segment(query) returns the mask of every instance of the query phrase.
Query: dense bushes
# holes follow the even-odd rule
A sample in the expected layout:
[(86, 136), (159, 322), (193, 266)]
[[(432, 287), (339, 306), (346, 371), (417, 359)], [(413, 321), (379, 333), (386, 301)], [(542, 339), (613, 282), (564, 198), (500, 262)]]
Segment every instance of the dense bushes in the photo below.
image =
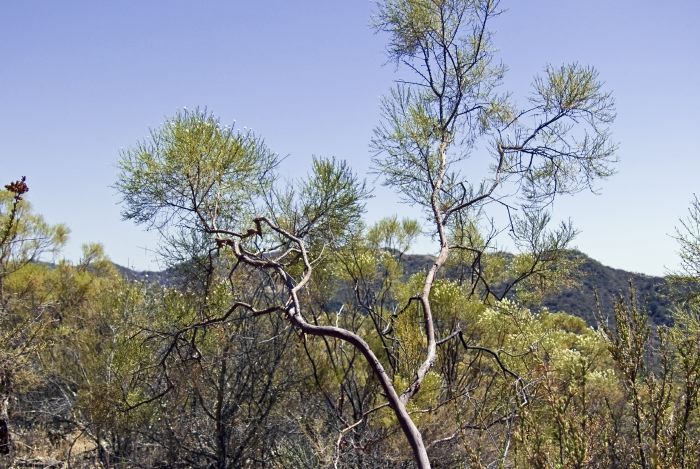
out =
[[(210, 268), (208, 281), (175, 288), (122, 280), (97, 246), (88, 247), (80, 264), (43, 265), (8, 255), (2, 275), (3, 329), (14, 338), (3, 342), (1, 351), (12, 450), (4, 461), (24, 462), (41, 457), (70, 462), (73, 467), (322, 467), (412, 467), (412, 457), (377, 382), (356, 350), (335, 339), (300, 335), (279, 315), (253, 315), (230, 307), (234, 297), (262, 303), (276, 296), (254, 272), (238, 271), (229, 276)], [(495, 463), (520, 467), (696, 467), (699, 461), (697, 400), (700, 387), (700, 316), (692, 303), (676, 310), (674, 325), (655, 328), (633, 298), (618, 302), (612, 312), (615, 327), (594, 330), (577, 317), (543, 310), (535, 313), (512, 300), (483, 302), (463, 281), (438, 278), (431, 293), (439, 338), (438, 361), (408, 409), (424, 436), (432, 463), (438, 467), (478, 467)], [(421, 284), (422, 272), (405, 277), (397, 251), (385, 251), (371, 238), (331, 254), (324, 261), (335, 268), (321, 269), (323, 290), (304, 291), (314, 322), (340, 325), (367, 336), (397, 386), (402, 387), (425, 342), (415, 325), (419, 312), (412, 307), (397, 311)], [(3, 227), (15, 223), (3, 208)], [(328, 297), (345, 298), (329, 309)], [(357, 262), (342, 262), (333, 256), (355, 257)], [(45, 233), (54, 233), (49, 226), (37, 224)]]

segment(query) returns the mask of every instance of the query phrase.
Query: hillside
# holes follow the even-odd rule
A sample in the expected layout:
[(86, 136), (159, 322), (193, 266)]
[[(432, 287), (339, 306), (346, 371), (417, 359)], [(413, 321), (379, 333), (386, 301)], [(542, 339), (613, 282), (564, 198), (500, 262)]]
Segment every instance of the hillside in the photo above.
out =
[[(651, 319), (654, 324), (665, 324), (669, 322), (670, 304), (665, 294), (666, 282), (665, 278), (630, 272), (606, 266), (578, 251), (570, 251), (569, 255), (581, 262), (578, 272), (577, 287), (560, 291), (545, 298), (543, 306), (554, 312), (565, 312), (581, 317), (592, 325), (596, 323), (596, 294), (604, 315), (611, 314), (614, 302), (621, 295), (628, 299), (630, 284), (633, 287), (637, 300), (642, 308), (647, 310)], [(405, 272), (409, 275), (420, 270), (426, 270), (432, 262), (432, 257), (424, 255), (407, 255), (403, 257)]]
[(630, 284), (633, 288), (641, 308), (647, 311), (653, 323), (658, 324), (665, 324), (670, 322), (670, 309), (671, 305), (666, 295), (666, 281), (664, 277), (658, 277), (635, 273), (609, 267), (579, 252), (572, 253), (582, 260), (577, 287), (565, 290), (545, 298), (544, 306), (553, 311), (563, 311), (584, 318), (590, 324), (595, 323), (596, 299), (597, 293), (600, 303), (600, 307), (604, 314), (611, 314), (613, 302), (621, 295), (628, 299)]
[[(575, 288), (567, 289), (547, 296), (542, 305), (551, 311), (568, 313), (584, 318), (590, 325), (595, 324), (596, 294), (600, 302), (600, 307), (604, 314), (610, 314), (615, 299), (622, 295), (626, 298), (629, 296), (629, 286), (632, 285), (639, 303), (647, 310), (653, 323), (658, 324), (665, 324), (669, 322), (669, 313), (670, 303), (665, 294), (666, 282), (664, 278), (635, 273), (606, 266), (578, 251), (571, 251), (570, 255), (578, 258), (581, 262), (578, 281)], [(133, 281), (152, 282), (167, 286), (176, 285), (181, 274), (181, 268), (174, 267), (160, 271), (138, 271), (117, 265), (120, 272), (128, 279)], [(429, 255), (405, 254), (402, 258), (406, 275), (410, 275), (418, 271), (427, 269), (433, 261)]]

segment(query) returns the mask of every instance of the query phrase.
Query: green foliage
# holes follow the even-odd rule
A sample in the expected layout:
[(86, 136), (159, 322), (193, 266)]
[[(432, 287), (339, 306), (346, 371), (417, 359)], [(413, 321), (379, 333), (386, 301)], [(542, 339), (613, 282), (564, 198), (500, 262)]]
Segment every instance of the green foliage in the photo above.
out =
[[(128, 466), (131, 461), (152, 457), (138, 450), (145, 440), (165, 461), (186, 458), (235, 461), (263, 456), (276, 464), (332, 465), (337, 456), (341, 468), (387, 460), (399, 465), (410, 457), (396, 428), (396, 416), (386, 407), (370, 414), (336, 446), (339, 425), (346, 426), (385, 401), (367, 363), (341, 341), (291, 334), (283, 319), (249, 318), (240, 310), (219, 321), (233, 299), (256, 294), (249, 272), (235, 273), (230, 280), (212, 279), (205, 297), (193, 291), (149, 287), (120, 280), (98, 246), (86, 246), (81, 264), (62, 263), (55, 268), (30, 263), (6, 278), (6, 291), (24, 290), (21, 305), (28, 313), (40, 305), (52, 304), (36, 345), (23, 363), (32, 373), (21, 378), (20, 395), (35, 395), (48, 384), (59, 392), (40, 402), (61, 402), (41, 424), (52, 429), (58, 419), (71, 422), (74, 435), (90, 441), (102, 458)], [(616, 310), (616, 327), (601, 333), (592, 329), (582, 320), (563, 313), (533, 312), (514, 301), (497, 301), (488, 306), (470, 294), (470, 284), (444, 278), (436, 281), (429, 296), (441, 337), (461, 327), (465, 344), (456, 336), (440, 346), (436, 366), (430, 371), (408, 409), (430, 443), (433, 463), (456, 467), (466, 461), (483, 464), (499, 459), (516, 466), (561, 467), (641, 465), (640, 446), (648, 465), (693, 468), (698, 459), (697, 397), (700, 386), (699, 314), (693, 309), (678, 309), (673, 327), (661, 330), (654, 349), (644, 312), (621, 302)], [(341, 311), (326, 312), (313, 306), (316, 323), (343, 326), (362, 334), (383, 356), (397, 389), (406, 387), (425, 347), (418, 304), (397, 312), (390, 306), (405, 304), (422, 287), (423, 271), (406, 278), (396, 257), (408, 247), (412, 223), (388, 219), (378, 223), (318, 265), (319, 291), (307, 291), (312, 306), (363, 278), (386, 290), (387, 304), (368, 313), (354, 298), (346, 297)], [(374, 313), (392, 328), (385, 343), (371, 319)], [(337, 259), (342, 256), (365, 256), (367, 263), (348, 261), (342, 269)], [(361, 457), (353, 448), (374, 441), (382, 441)], [(500, 266), (530, 262), (513, 258)], [(208, 320), (216, 321), (206, 328), (197, 325)]]
[[(614, 117), (613, 102), (593, 68), (579, 65), (547, 66), (523, 109), (500, 87), (505, 70), (496, 57), (488, 25), (500, 11), (494, 0), (386, 0), (379, 3), (374, 26), (389, 36), (388, 57), (410, 72), (382, 103), (383, 120), (374, 133), (375, 171), (407, 201), (424, 210), (431, 226), (393, 216), (366, 228), (361, 218), (371, 191), (343, 160), (315, 157), (305, 179), (278, 182), (278, 159), (253, 132), (227, 127), (206, 110), (181, 111), (120, 157), (117, 187), (124, 199), (124, 218), (161, 230), (170, 262), (186, 261), (178, 285), (165, 287), (123, 281), (99, 245), (86, 245), (80, 263), (45, 265), (34, 262), (59, 248), (68, 231), (32, 214), (22, 196), (29, 190), (24, 179), (7, 185), (0, 197), (0, 420), (7, 425), (11, 397), (22, 402), (22, 429), (39, 434), (57, 431), (72, 442), (54, 450), (64, 458), (103, 466), (284, 467), (407, 467), (417, 460), (419, 466), (464, 467), (695, 467), (699, 464), (700, 314), (694, 300), (679, 305), (672, 325), (653, 328), (634, 297), (615, 304), (615, 324), (595, 331), (582, 319), (542, 307), (543, 298), (574, 284), (581, 258), (565, 253), (576, 233), (568, 221), (550, 230), (547, 208), (556, 194), (577, 192), (612, 174), (615, 148), (607, 129)], [(686, 270), (694, 276), (698, 221), (696, 200), (680, 234)], [(409, 269), (406, 254), (422, 232), (436, 237), (439, 254)], [(510, 254), (498, 250), (495, 239), (508, 232), (517, 252)], [(483, 152), (483, 172), (474, 174), (463, 161)], [(503, 209), (507, 224), (497, 228), (491, 214), (494, 207)], [(87, 448), (80, 457), (71, 455), (78, 443)]]
[(671, 273), (669, 277), (669, 283), (671, 287), (671, 295), (676, 301), (689, 304), (691, 306), (695, 304), (700, 296), (700, 284), (698, 280), (700, 276), (700, 200), (694, 195), (686, 216), (680, 220), (680, 225), (676, 227), (676, 233), (675, 237), (679, 244), (680, 271)]
[(680, 245), (680, 255), (683, 269), (687, 274), (696, 278), (700, 276), (700, 202), (696, 196), (694, 196), (686, 218), (681, 221), (681, 225), (677, 230), (677, 239)]
[(333, 159), (314, 158), (312, 164), (312, 171), (307, 180), (301, 182), (299, 208), (294, 215), (295, 221), (292, 231), (302, 237), (310, 238), (310, 245), (319, 242), (332, 245), (337, 247), (345, 243), (348, 236), (362, 227), (361, 216), (364, 211), (364, 202), (368, 195), (366, 186), (352, 171), (346, 162)]
[[(328, 363), (305, 348), (307, 358), (320, 364), (313, 367), (316, 384), (322, 388), (332, 375), (343, 392), (337, 403), (324, 392), (325, 402), (345, 424), (345, 398), (352, 402), (353, 420), (365, 421), (365, 406), (376, 404), (376, 397), (356, 390), (368, 386), (370, 378), (354, 372), (357, 353), (367, 360), (373, 378), (379, 382), (421, 469), (430, 465), (425, 443), (411, 413), (424, 406), (443, 407), (440, 398), (469, 395), (470, 386), (480, 390), (484, 413), (507, 412), (500, 420), (512, 423), (515, 416), (503, 382), (484, 384), (493, 371), (481, 369), (482, 355), (490, 352), (482, 345), (470, 345), (463, 335), (484, 309), (512, 296), (535, 304), (549, 288), (566, 285), (571, 264), (559, 257), (575, 234), (569, 223), (548, 232), (549, 215), (543, 210), (556, 194), (575, 192), (610, 174), (614, 145), (610, 145), (607, 125), (613, 120), (612, 101), (602, 88), (593, 69), (575, 65), (547, 69), (545, 78), (535, 79), (535, 92), (527, 109), (519, 110), (505, 93), (498, 93), (505, 67), (496, 60), (489, 29), (490, 19), (501, 12), (493, 0), (387, 0), (379, 3), (374, 27), (390, 35), (389, 56), (413, 75), (400, 83), (382, 105), (383, 119), (373, 138), (375, 168), (387, 185), (395, 187), (404, 199), (424, 209), (440, 250), (428, 271), (414, 274), (403, 287), (401, 258), (422, 229), (417, 222), (384, 219), (364, 234), (361, 217), (369, 191), (344, 161), (314, 159), (309, 177), (279, 187), (272, 172), (278, 160), (255, 137), (221, 127), (213, 116), (200, 112), (179, 114), (143, 143), (121, 155), (119, 188), (125, 199), (124, 217), (161, 228), (174, 252), (189, 254), (193, 260), (207, 259), (207, 277), (192, 298), (174, 299), (175, 320), (160, 324), (172, 341), (166, 356), (183, 349), (197, 357), (208, 326), (226, 322), (231, 315), (244, 311), (254, 316), (280, 312), (302, 335), (321, 336)], [(494, 251), (491, 242), (502, 229), (480, 234), (478, 225), (489, 218), (485, 210), (494, 200), (507, 211), (511, 236), (521, 252), (510, 258)], [(484, 148), (492, 162), (485, 174), (467, 180), (459, 163)], [(472, 263), (455, 282), (441, 278), (452, 249), (463, 251)], [(221, 270), (228, 271), (231, 293), (221, 305), (209, 300), (217, 284), (212, 281)], [(509, 376), (522, 381), (491, 351), (507, 382)], [(448, 360), (438, 356), (437, 347), (451, 341)], [(477, 350), (477, 366), (465, 365), (463, 359)], [(227, 301), (232, 306), (219, 318), (211, 311), (223, 310)], [(239, 275), (247, 275), (249, 285), (240, 289)], [(432, 369), (439, 361), (445, 376)], [(353, 348), (352, 359), (342, 345)], [(487, 333), (468, 336), (477, 341)]]
[(212, 229), (237, 229), (249, 216), (250, 201), (270, 189), (270, 173), (278, 163), (278, 159), (252, 131), (240, 131), (231, 126), (225, 126), (208, 111), (196, 110), (192, 111), (184, 110), (169, 119), (160, 129), (152, 131), (150, 137), (122, 154), (119, 165), (120, 176), (116, 186), (124, 198), (124, 218), (162, 228), (168, 222), (174, 220), (176, 225), (185, 228), (194, 228), (200, 220), (199, 215), (205, 215)]
[(369, 229), (367, 233), (367, 239), (370, 245), (376, 249), (383, 249), (400, 253), (405, 253), (413, 243), (420, 233), (420, 224), (415, 220), (407, 218), (400, 220), (395, 216), (382, 219)]
[[(588, 187), (594, 180), (611, 175), (615, 145), (610, 144), (607, 126), (614, 118), (613, 101), (609, 93), (605, 92), (595, 69), (577, 64), (547, 67), (544, 76), (535, 78), (529, 109), (518, 109), (506, 93), (498, 92), (505, 69), (496, 59), (488, 26), (490, 19), (500, 13), (497, 1), (423, 0), (391, 0), (380, 3), (374, 26), (389, 35), (388, 55), (398, 63), (407, 67), (411, 78), (399, 81), (399, 85), (383, 103), (383, 123), (376, 129), (373, 145), (377, 152), (375, 164), (387, 184), (396, 187), (409, 202), (424, 206), (431, 214), (433, 202), (445, 213), (473, 211), (489, 200), (489, 196), (505, 181), (522, 182), (526, 204), (501, 194), (500, 201), (512, 207), (539, 207), (558, 193), (575, 192)], [(481, 180), (465, 180), (457, 164), (484, 145), (496, 157), (490, 172)]]
[(43, 253), (55, 254), (65, 243), (70, 232), (65, 226), (60, 224), (51, 226), (39, 215), (32, 213), (31, 207), (28, 201), (16, 197), (14, 193), (7, 190), (0, 190), (0, 279), (32, 261), (39, 261)]

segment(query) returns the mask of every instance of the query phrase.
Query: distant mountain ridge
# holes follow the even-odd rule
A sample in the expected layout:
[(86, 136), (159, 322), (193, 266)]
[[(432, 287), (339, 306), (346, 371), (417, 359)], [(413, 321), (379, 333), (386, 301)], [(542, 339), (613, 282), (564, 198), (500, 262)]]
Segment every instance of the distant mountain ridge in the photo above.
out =
[[(605, 319), (608, 315), (612, 321), (613, 304), (621, 295), (625, 300), (629, 299), (631, 286), (641, 309), (647, 311), (652, 323), (659, 325), (671, 323), (671, 312), (672, 304), (668, 297), (667, 278), (630, 272), (606, 266), (578, 251), (571, 252), (581, 260), (577, 287), (567, 289), (545, 298), (543, 305), (551, 311), (559, 311), (578, 316), (584, 319), (590, 324), (596, 324), (595, 313), (599, 307)], [(599, 305), (596, 304), (596, 293), (598, 297)]]
[(177, 267), (173, 267), (158, 271), (141, 271), (122, 266), (118, 264), (114, 264), (119, 273), (127, 280), (140, 282), (151, 283), (169, 287), (177, 285), (180, 276)]
[[(573, 288), (566, 289), (545, 297), (542, 305), (552, 312), (565, 312), (582, 318), (592, 325), (596, 323), (596, 311), (599, 307), (604, 317), (612, 316), (614, 301), (621, 296), (628, 299), (631, 285), (640, 307), (648, 312), (651, 322), (658, 325), (670, 323), (671, 303), (667, 296), (666, 285), (666, 278), (630, 272), (606, 266), (578, 251), (570, 251), (570, 255), (576, 257), (580, 262), (577, 285)], [(129, 281), (150, 282), (165, 286), (175, 286), (181, 282), (182, 270), (176, 266), (160, 271), (137, 271), (115, 264), (120, 273)], [(404, 254), (402, 260), (406, 274), (410, 275), (418, 271), (427, 269), (433, 261), (433, 256), (416, 254)]]

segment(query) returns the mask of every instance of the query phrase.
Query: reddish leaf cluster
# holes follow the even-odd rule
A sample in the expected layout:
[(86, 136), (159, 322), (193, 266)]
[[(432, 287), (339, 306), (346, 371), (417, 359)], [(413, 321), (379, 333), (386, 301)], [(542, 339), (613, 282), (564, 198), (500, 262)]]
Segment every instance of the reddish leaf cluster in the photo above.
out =
[(26, 182), (26, 176), (24, 176), (20, 179), (4, 186), (6, 190), (15, 193), (15, 200), (20, 200), (22, 195), (27, 192), (28, 192), (29, 188)]

